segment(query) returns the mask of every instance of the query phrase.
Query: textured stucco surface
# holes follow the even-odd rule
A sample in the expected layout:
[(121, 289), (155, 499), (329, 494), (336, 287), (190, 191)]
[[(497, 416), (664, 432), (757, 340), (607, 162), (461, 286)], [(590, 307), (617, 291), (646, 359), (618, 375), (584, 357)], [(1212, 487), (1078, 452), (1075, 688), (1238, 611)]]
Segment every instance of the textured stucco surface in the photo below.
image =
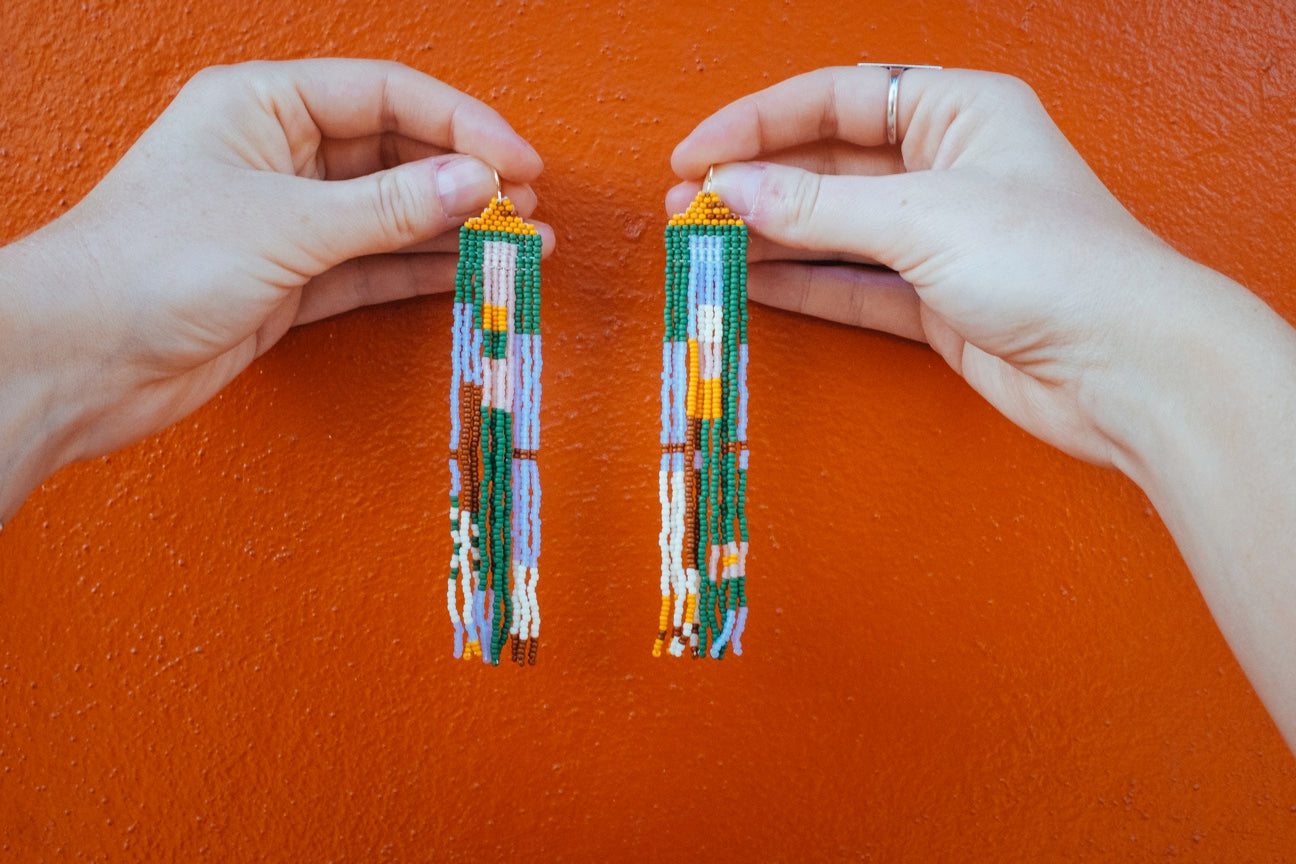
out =
[(175, 428), (114, 456), (65, 469), (44, 485), (0, 536), (0, 860), (442, 861), (549, 860), (1288, 860), (1296, 857), (1296, 765), (1229, 653), (1159, 520), (1130, 482), (1048, 450), (999, 418), (923, 347), (760, 308), (752, 312), (752, 612), (743, 659), (719, 664), (654, 663), (649, 655), (657, 610), (655, 473), (663, 205), (670, 149), (703, 116), (738, 95), (815, 66), (875, 59), (990, 68), (1026, 77), (1094, 168), (1133, 212), (1182, 250), (1250, 285), (1290, 319), (1296, 318), (1296, 19), (1287, 4), (1090, 2), (690, 3), (101, 2), (10, 0), (0, 8), (0, 239), (13, 239), (60, 214), (92, 186), (197, 68), (219, 62), (327, 54), (402, 59), (496, 105), (546, 158), (538, 215), (557, 226), (559, 250), (545, 265), (543, 649), (535, 669), (456, 665), (444, 605), (449, 300), (441, 296), (356, 313), (295, 331), (208, 406)]

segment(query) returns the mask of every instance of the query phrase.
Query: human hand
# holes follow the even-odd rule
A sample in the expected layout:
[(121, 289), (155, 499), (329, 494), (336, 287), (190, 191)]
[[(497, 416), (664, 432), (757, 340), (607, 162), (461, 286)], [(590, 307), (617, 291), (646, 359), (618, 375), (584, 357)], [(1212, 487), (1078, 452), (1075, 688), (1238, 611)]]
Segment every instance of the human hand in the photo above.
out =
[(696, 181), (714, 164), (714, 187), (729, 207), (742, 215), (751, 230), (749, 292), (755, 301), (927, 342), (993, 406), (1036, 436), (1086, 460), (1111, 466), (1122, 446), (1114, 390), (1134, 388), (1145, 364), (1157, 362), (1154, 327), (1169, 305), (1167, 271), (1189, 265), (1138, 223), (1107, 191), (1057, 129), (1027, 85), (1006, 76), (969, 71), (913, 69), (903, 74), (899, 91), (898, 146), (887, 147), (885, 124), (888, 73), (884, 68), (828, 68), (790, 79), (727, 106), (700, 124), (674, 151), (672, 166), (685, 181), (668, 194), (668, 210), (681, 211), (698, 188)]
[[(46, 427), (27, 436), (57, 449), (31, 470), (36, 482), (63, 463), (115, 450), (175, 422), (202, 404), (291, 328), (360, 306), (453, 288), (458, 226), (496, 194), (494, 167), (520, 212), (528, 215), (537, 203), (529, 184), (543, 167), (537, 153), (491, 108), (417, 71), (389, 62), (327, 59), (219, 67), (200, 72), (91, 193), (64, 217), (4, 250), (0, 260), (0, 312), (22, 335), (0, 349), (3, 374), (50, 384), (39, 397)], [(540, 224), (545, 251), (553, 246), (553, 231)]]

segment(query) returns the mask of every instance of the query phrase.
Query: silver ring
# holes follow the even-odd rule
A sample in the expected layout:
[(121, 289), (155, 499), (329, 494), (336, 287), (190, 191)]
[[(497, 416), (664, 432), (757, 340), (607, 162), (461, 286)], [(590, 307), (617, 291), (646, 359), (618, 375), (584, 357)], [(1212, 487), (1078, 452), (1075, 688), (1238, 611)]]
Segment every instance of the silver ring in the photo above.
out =
[(895, 145), (897, 140), (897, 113), (899, 86), (901, 76), (904, 71), (904, 67), (892, 67), (889, 71), (889, 78), (886, 111), (886, 138), (888, 145)]
[(929, 69), (938, 70), (943, 67), (930, 65), (870, 63), (858, 63), (857, 67), (872, 67), (888, 69), (889, 77), (886, 108), (886, 136), (887, 144), (894, 146), (898, 139), (897, 129), (899, 84), (901, 75), (908, 69)]

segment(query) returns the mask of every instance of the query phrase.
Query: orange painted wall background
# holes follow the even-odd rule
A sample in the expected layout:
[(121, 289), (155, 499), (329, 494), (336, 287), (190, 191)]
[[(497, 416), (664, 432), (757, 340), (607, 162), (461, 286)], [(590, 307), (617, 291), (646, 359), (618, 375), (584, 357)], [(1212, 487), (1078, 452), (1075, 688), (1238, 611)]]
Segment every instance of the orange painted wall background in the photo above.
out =
[(0, 238), (12, 240), (65, 211), (113, 164), (195, 70), (212, 63), (325, 54), (401, 59), (497, 106), (546, 158), (538, 216), (557, 226), (559, 249), (545, 264), (543, 647), (535, 669), (456, 664), (444, 608), (449, 298), (444, 295), (351, 314), (295, 331), (214, 401), (177, 427), (125, 451), (57, 473), (0, 534), (0, 861), (414, 861), (1191, 860), (1296, 861), (1296, 764), (1223, 642), (1160, 521), (1131, 482), (1049, 450), (1002, 420), (924, 347), (757, 307), (752, 313), (752, 609), (743, 658), (710, 664), (652, 661), (657, 602), (656, 473), (663, 205), (670, 149), (702, 118), (731, 99), (802, 70), (869, 59), (990, 68), (1023, 76), (1118, 198), (1177, 247), (1244, 282), (1296, 321), (1296, 16), (1288, 4), (1038, 0), (832, 3), (561, 2), (8, 1), (0, 9)]

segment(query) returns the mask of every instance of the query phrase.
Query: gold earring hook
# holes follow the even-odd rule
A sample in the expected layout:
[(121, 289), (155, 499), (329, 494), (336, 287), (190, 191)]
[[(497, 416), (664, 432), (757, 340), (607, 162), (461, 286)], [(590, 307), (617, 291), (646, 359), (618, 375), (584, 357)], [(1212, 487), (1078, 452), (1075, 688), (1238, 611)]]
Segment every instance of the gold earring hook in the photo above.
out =
[(714, 191), (714, 166), (709, 166), (702, 188), (702, 193), (710, 193)]

